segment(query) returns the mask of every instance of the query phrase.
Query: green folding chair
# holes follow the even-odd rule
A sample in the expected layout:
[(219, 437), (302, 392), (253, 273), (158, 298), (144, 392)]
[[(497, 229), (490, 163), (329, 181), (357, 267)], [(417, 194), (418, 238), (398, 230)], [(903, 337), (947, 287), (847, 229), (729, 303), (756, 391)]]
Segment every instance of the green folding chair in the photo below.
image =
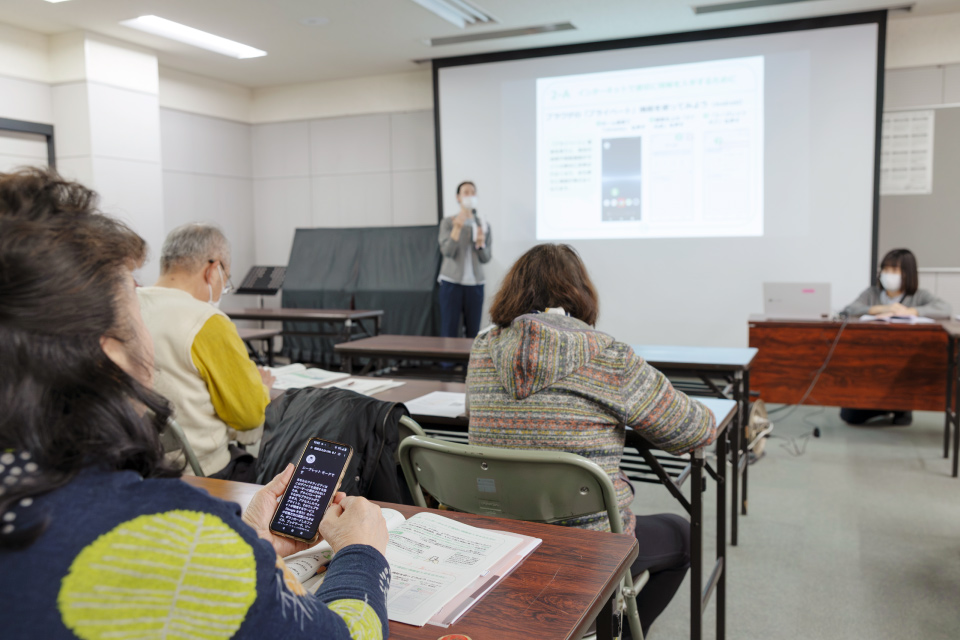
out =
[(425, 432), (419, 424), (409, 416), (404, 415), (400, 418), (398, 426), (398, 443), (410, 436), (426, 436)]
[[(601, 467), (581, 456), (564, 452), (508, 449), (458, 444), (422, 436), (411, 436), (401, 440), (398, 453), (407, 484), (416, 504), (425, 508), (424, 490), (444, 505), (463, 512), (527, 521), (549, 523), (604, 511), (608, 514), (612, 533), (622, 533), (623, 529), (613, 483)], [(650, 576), (645, 571), (635, 583), (628, 568), (622, 576), (618, 605), (620, 612), (625, 609), (633, 640), (644, 640), (635, 597)]]
[(194, 474), (199, 477), (205, 476), (198, 459), (194, 452), (181, 427), (171, 417), (167, 422), (166, 428), (160, 433), (160, 438), (165, 452), (182, 451), (186, 458)]

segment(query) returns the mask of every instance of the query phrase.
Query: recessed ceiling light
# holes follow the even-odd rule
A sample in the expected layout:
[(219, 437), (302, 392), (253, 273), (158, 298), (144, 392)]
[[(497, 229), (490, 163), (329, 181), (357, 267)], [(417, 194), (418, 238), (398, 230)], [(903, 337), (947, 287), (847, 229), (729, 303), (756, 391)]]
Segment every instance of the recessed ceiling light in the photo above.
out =
[(329, 18), (323, 17), (308, 17), (300, 20), (299, 22), (304, 25), (309, 26), (324, 26), (330, 23)]
[(70, 0), (46, 0), (46, 2), (51, 3), (59, 3), (68, 1)]
[(443, 19), (462, 29), (469, 25), (487, 24), (497, 22), (494, 18), (466, 0), (412, 0), (412, 1)]
[(242, 59), (258, 57), (268, 55), (265, 51), (197, 29), (153, 15), (148, 15), (129, 20), (121, 21), (120, 24), (149, 33), (181, 42), (235, 58)]

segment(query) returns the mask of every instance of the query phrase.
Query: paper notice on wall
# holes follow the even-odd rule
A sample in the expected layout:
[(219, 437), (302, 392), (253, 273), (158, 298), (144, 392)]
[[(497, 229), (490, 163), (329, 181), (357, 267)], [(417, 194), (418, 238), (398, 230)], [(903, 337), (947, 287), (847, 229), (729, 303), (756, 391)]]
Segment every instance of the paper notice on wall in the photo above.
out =
[(933, 171), (933, 160), (934, 110), (923, 110), (921, 111), (902, 111), (885, 113), (883, 117), (881, 155), (881, 172), (880, 191), (881, 195), (919, 195), (932, 193)]

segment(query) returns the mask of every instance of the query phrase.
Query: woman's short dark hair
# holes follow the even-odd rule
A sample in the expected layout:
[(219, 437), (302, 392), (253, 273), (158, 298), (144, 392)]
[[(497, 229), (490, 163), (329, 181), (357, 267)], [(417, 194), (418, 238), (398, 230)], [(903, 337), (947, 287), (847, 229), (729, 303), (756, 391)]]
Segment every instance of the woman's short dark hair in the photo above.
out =
[(560, 307), (573, 316), (590, 325), (595, 325), (599, 313), (597, 292), (576, 249), (566, 244), (540, 244), (529, 250), (515, 262), (505, 277), (494, 299), (490, 311), (492, 321), (503, 328), (509, 326), (516, 317), (536, 311)]
[(456, 195), (460, 195), (461, 190), (465, 185), (469, 185), (473, 186), (476, 191), (476, 186), (474, 182), (470, 181), (465, 181), (460, 183), (457, 187), (456, 191)]
[(890, 250), (884, 257), (880, 265), (880, 271), (887, 267), (895, 267), (900, 269), (901, 273), (902, 283), (901, 287), (905, 295), (913, 295), (917, 292), (919, 285), (919, 279), (917, 263), (915, 255), (909, 250), (904, 248)]
[[(130, 270), (141, 265), (147, 252), (144, 240), (124, 224), (96, 211), (97, 194), (76, 183), (66, 181), (50, 170), (28, 169), (0, 175), (0, 405), (0, 452), (10, 451), (31, 461), (13, 485), (5, 484), (0, 492), (0, 514), (7, 512), (19, 499), (36, 496), (65, 485), (84, 468), (95, 467), (111, 470), (133, 470), (145, 477), (170, 477), (180, 473), (165, 461), (159, 434), (171, 413), (169, 404), (115, 364), (100, 346), (104, 336), (127, 342), (136, 332), (120, 302), (124, 286), (129, 286)], [(46, 523), (0, 535), (0, 548), (28, 545), (40, 535)]]

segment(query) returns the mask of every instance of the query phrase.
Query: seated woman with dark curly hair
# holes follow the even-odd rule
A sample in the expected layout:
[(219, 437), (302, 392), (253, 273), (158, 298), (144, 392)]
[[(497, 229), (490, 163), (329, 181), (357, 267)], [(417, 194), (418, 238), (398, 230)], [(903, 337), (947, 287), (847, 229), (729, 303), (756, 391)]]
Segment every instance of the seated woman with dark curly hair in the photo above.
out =
[[(672, 599), (689, 567), (689, 522), (673, 513), (634, 517), (630, 509), (633, 489), (620, 468), (627, 426), (634, 428), (655, 446), (672, 453), (687, 452), (713, 441), (716, 431), (714, 416), (705, 406), (674, 389), (664, 376), (634, 353), (631, 347), (594, 328), (598, 315), (597, 293), (577, 252), (568, 245), (543, 244), (535, 246), (517, 260), (505, 277), (489, 311), (495, 326), (481, 333), (473, 344), (467, 378), (470, 444), (520, 449), (556, 450), (578, 454), (595, 462), (609, 474), (617, 494), (624, 532), (637, 538), (641, 550), (631, 569), (634, 577), (648, 570), (651, 577), (636, 599), (644, 633)], [(569, 526), (610, 531), (609, 521), (605, 512), (560, 523)]]
[(123, 224), (96, 211), (96, 194), (51, 172), (26, 170), (0, 176), (0, 507), (0, 627), (4, 638), (382, 638), (387, 636), (386, 592), (391, 575), (384, 554), (388, 532), (378, 507), (362, 498), (337, 494), (319, 529), (336, 552), (317, 596), (306, 593), (279, 558), (306, 546), (271, 534), (268, 527), (277, 499), (292, 476), (292, 465), (257, 494), (242, 517), (238, 505), (217, 500), (177, 479), (181, 471), (165, 461), (159, 435), (171, 412), (167, 402), (152, 391), (153, 345), (141, 318), (132, 271), (141, 265), (147, 250), (143, 240)]

